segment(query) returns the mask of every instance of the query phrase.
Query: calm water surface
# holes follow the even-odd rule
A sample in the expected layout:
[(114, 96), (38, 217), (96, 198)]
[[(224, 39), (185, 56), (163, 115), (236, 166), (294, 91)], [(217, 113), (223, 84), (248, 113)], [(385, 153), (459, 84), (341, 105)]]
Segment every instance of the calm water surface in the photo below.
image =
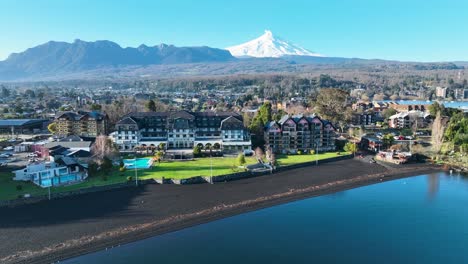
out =
[(86, 263), (130, 263), (135, 264), (158, 263), (301, 263), (428, 263), (468, 263), (468, 182), (466, 178), (441, 174), (421, 176), (373, 185), (325, 196), (298, 201), (232, 217), (140, 241), (109, 250), (87, 255), (61, 262), (69, 264)]

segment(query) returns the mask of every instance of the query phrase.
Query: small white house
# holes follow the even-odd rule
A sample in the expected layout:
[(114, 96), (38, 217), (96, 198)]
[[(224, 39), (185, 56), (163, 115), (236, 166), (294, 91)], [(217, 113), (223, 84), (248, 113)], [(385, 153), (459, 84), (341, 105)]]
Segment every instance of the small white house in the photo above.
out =
[(81, 165), (75, 162), (68, 158), (68, 159), (61, 160), (61, 164), (54, 162), (50, 162), (34, 164), (31, 164), (22, 169), (14, 171), (15, 177), (12, 179), (19, 181), (31, 181), (37, 185), (43, 187), (47, 187), (56, 186), (74, 183), (79, 182), (87, 178), (87, 170)]

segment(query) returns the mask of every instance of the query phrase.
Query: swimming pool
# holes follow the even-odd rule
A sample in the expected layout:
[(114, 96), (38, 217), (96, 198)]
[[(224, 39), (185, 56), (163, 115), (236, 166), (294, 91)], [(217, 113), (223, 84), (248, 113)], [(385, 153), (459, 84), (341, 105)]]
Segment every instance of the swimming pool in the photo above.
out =
[(35, 183), (42, 187), (48, 187), (61, 185), (80, 182), (83, 178), (79, 175), (75, 174), (67, 174), (69, 175), (64, 175), (53, 177), (54, 178), (41, 179), (41, 181), (34, 181), (34, 183)]
[(126, 159), (122, 162), (124, 162), (124, 166), (128, 169), (135, 169), (135, 167), (138, 169), (147, 169), (151, 167), (153, 163), (153, 159), (151, 158), (140, 158), (136, 159), (136, 165), (135, 163), (135, 159)]

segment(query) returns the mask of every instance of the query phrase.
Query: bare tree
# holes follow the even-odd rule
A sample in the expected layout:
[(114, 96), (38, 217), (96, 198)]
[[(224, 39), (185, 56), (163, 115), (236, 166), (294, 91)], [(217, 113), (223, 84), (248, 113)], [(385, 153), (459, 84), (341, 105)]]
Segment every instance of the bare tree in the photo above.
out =
[(116, 156), (118, 152), (115, 146), (109, 137), (102, 135), (96, 138), (95, 142), (92, 147), (91, 150), (94, 159), (97, 164), (101, 164), (105, 157), (111, 159)]
[(432, 144), (433, 150), (437, 153), (439, 152), (442, 146), (443, 142), (443, 137), (445, 129), (443, 119), (442, 119), (440, 111), (436, 113), (436, 117), (433, 122), (432, 129)]
[(259, 161), (263, 159), (264, 154), (263, 150), (259, 147), (258, 146), (255, 150), (255, 155), (257, 159), (258, 161), (259, 159)]

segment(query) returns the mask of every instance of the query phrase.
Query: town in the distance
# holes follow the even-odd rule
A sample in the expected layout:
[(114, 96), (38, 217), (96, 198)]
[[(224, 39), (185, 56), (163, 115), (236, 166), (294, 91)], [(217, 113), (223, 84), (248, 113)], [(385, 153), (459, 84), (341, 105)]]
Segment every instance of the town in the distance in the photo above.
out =
[(371, 86), (362, 82), (338, 80), (328, 75), (308, 78), (283, 75), (269, 75), (253, 77), (171, 80), (93, 84), (89, 87), (84, 83), (71, 88), (58, 89), (49, 85), (66, 87), (69, 83), (33, 84), (35, 89), (5, 84), (1, 85), (0, 114), (1, 151), (0, 158), (2, 169), (1, 200), (37, 197), (49, 198), (63, 191), (91, 187), (151, 181), (182, 184), (221, 181), (273, 172), (282, 167), (343, 158), (350, 156), (366, 157), (369, 163), (403, 164), (425, 160), (445, 163), (460, 169), (464, 168), (467, 145), (462, 132), (467, 118), (463, 113), (467, 108), (468, 88), (465, 80), (459, 82), (449, 79), (446, 86), (432, 86), (424, 79), (411, 83), (406, 80), (391, 87)]

